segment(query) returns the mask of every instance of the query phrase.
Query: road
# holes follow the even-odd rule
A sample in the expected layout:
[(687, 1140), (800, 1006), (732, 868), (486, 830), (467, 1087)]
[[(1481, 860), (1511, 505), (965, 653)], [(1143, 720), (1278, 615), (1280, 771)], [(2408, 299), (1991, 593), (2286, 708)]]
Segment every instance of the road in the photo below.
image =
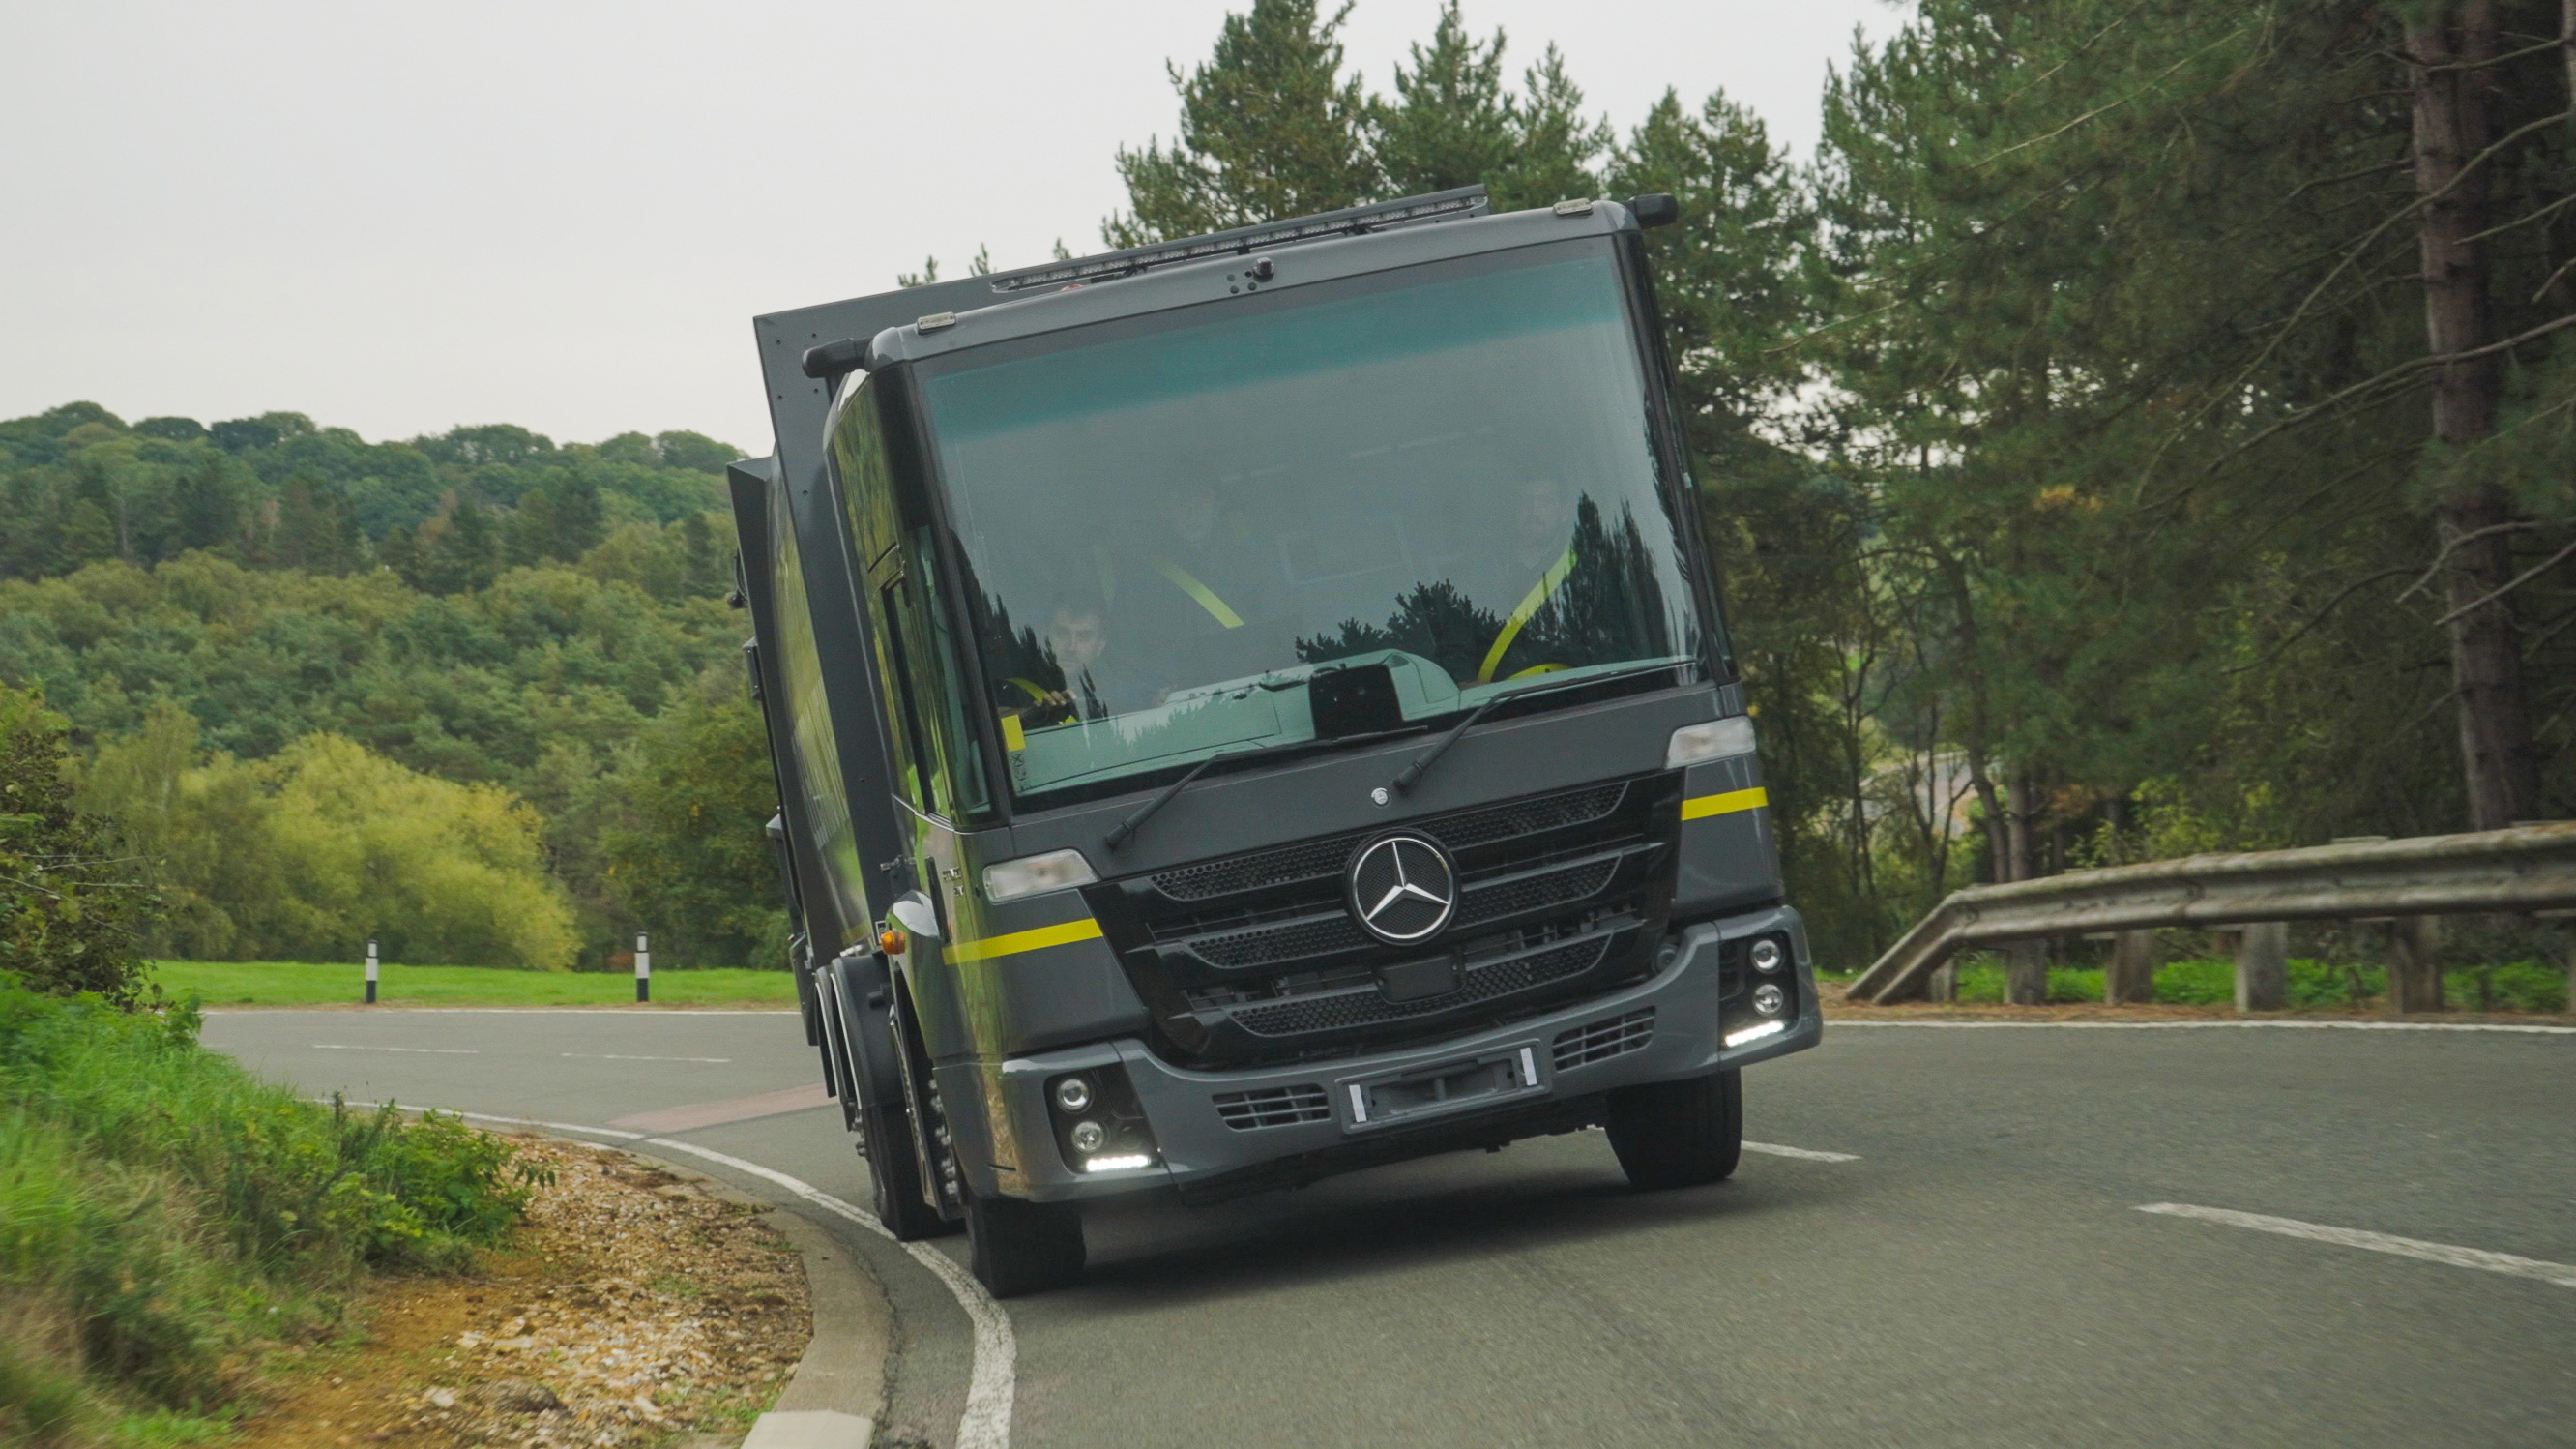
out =
[[(967, 1437), (1030, 1446), (1714, 1444), (1775, 1446), (2576, 1445), (2576, 1034), (2383, 1030), (1944, 1028), (1834, 1026), (1821, 1049), (1747, 1072), (1747, 1137), (1816, 1156), (1752, 1153), (1728, 1184), (1654, 1196), (1628, 1192), (1598, 1132), (1428, 1160), (1205, 1210), (1157, 1202), (1092, 1215), (1090, 1279), (1077, 1290), (1004, 1304), (1014, 1349), (1006, 1418)], [(715, 1151), (864, 1205), (867, 1182), (830, 1106), (812, 1106), (813, 1060), (789, 1014), (676, 1012), (244, 1011), (209, 1015), (206, 1042), (310, 1091), (649, 1134), (633, 1145), (781, 1198), (780, 1185), (684, 1152)], [(885, 1434), (956, 1444), (976, 1348), (966, 1311), (939, 1278), (886, 1241), (831, 1218), (887, 1285), (899, 1326)]]

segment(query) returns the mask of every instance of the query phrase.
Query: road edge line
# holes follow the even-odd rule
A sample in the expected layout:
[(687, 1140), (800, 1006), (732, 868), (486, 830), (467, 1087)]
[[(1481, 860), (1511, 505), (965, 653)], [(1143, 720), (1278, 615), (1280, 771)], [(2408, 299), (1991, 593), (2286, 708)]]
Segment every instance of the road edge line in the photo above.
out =
[(896, 1239), (873, 1214), (786, 1174), (732, 1155), (678, 1141), (619, 1129), (507, 1117), (443, 1108), (417, 1108), (444, 1112), (469, 1120), (605, 1136), (638, 1146), (670, 1149), (716, 1163), (767, 1181), (894, 1244), (926, 1269), (951, 1292), (973, 1327), (973, 1355), (965, 1406), (959, 1424), (955, 1449), (1007, 1449), (1016, 1392), (1016, 1341), (1007, 1315), (963, 1267), (932, 1247)]
[(1007, 1449), (1016, 1391), (1016, 1341), (1006, 1313), (960, 1264), (932, 1247), (896, 1239), (873, 1214), (784, 1173), (732, 1155), (661, 1137), (640, 1137), (636, 1145), (677, 1150), (766, 1180), (893, 1243), (940, 1280), (967, 1314), (974, 1331), (974, 1353), (964, 1412), (960, 1417), (955, 1449)]

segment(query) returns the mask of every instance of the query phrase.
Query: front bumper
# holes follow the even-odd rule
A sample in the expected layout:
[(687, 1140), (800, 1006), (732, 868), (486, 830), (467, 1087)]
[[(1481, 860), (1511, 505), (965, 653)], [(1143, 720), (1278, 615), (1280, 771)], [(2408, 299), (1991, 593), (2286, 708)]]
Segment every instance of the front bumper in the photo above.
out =
[[(1006, 1060), (997, 1070), (966, 1062), (940, 1068), (941, 1091), (950, 1101), (979, 1099), (996, 1115), (994, 1141), (1014, 1144), (1015, 1164), (964, 1164), (975, 1191), (1053, 1202), (1176, 1186), (1185, 1197), (1224, 1196), (1433, 1152), (1564, 1130), (1598, 1120), (1607, 1090), (1749, 1065), (1817, 1044), (1823, 1031), (1803, 924), (1794, 909), (1782, 906), (1689, 926), (1672, 938), (1678, 952), (1660, 972), (1625, 988), (1537, 1016), (1435, 1043), (1360, 1056), (1227, 1072), (1195, 1071), (1165, 1063), (1132, 1038)], [(1063, 1161), (1044, 1092), (1049, 1079), (1115, 1063), (1123, 1066), (1161, 1150), (1153, 1166), (1085, 1174)], [(1719, 959), (1726, 942), (1777, 931), (1792, 941), (1794, 1001), (1786, 1030), (1728, 1049), (1723, 1037), (1756, 1021), (1742, 996), (1727, 1002)], [(1268, 1125), (1235, 1126), (1256, 1115)]]

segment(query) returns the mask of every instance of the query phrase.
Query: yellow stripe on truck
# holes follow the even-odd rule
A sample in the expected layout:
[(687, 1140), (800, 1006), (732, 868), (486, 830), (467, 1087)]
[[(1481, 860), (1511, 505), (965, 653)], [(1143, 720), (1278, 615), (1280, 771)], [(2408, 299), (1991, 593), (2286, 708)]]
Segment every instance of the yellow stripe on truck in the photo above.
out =
[(1684, 799), (1681, 809), (1681, 818), (1685, 821), (1761, 808), (1767, 806), (1767, 792), (1762, 787)]
[(1096, 919), (1085, 919), (982, 939), (962, 939), (948, 945), (942, 952), (946, 959), (953, 961), (976, 961), (1098, 938), (1103, 934)]

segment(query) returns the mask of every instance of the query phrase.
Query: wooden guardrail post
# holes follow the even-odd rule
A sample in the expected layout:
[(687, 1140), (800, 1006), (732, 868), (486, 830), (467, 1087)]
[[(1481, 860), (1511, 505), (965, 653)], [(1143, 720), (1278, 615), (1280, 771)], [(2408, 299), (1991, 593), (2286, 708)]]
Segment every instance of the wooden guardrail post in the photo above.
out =
[(2104, 1002), (2110, 1005), (2146, 1003), (2152, 1001), (2155, 966), (2155, 937), (2151, 931), (2132, 930), (2116, 933), (2111, 957), (2104, 973)]
[(2004, 948), (2005, 966), (2005, 1000), (2008, 1004), (2037, 1006), (2046, 1004), (2048, 947), (2044, 940), (2026, 939), (2009, 942)]
[(2389, 921), (2386, 927), (2390, 949), (2387, 976), (2389, 1010), (2395, 1014), (2438, 1011), (2443, 1007), (2438, 957), (2441, 937), (2439, 917), (2400, 917)]
[(2285, 921), (2247, 923), (2235, 929), (2235, 1003), (2239, 1013), (2284, 1010), (2287, 1005), (2286, 972), (2288, 925)]

